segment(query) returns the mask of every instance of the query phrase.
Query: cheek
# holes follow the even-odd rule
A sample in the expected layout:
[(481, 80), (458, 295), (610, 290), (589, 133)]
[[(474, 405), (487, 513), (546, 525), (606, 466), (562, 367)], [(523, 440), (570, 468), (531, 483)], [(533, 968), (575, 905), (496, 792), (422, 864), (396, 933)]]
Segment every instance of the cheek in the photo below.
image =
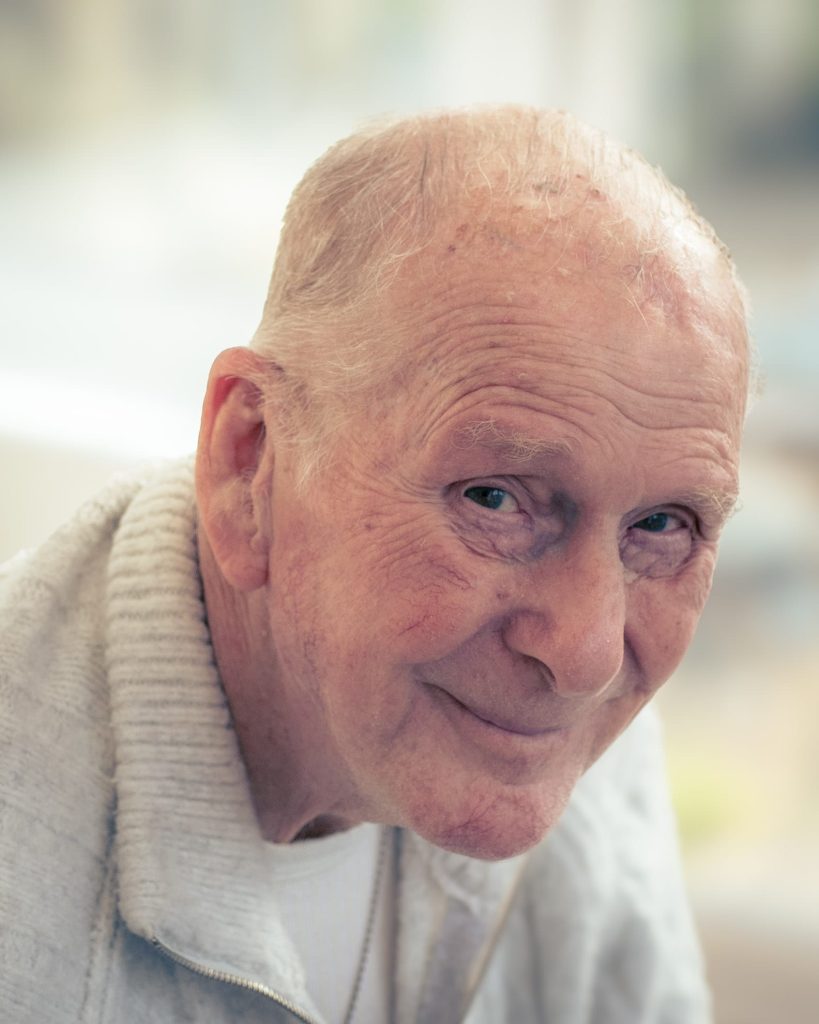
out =
[[(416, 521), (387, 531), (372, 531), (367, 544), (356, 544), (348, 558), (357, 568), (346, 589), (338, 595), (340, 606), (349, 610), (356, 606), (364, 610), (370, 631), (378, 630), (378, 642), (391, 640), (401, 661), (428, 660), (448, 653), (453, 643), (470, 635), (485, 615), (479, 595), (487, 590), (486, 573), (476, 574), (473, 560), (455, 538), (443, 537), (434, 524), (419, 516)], [(361, 636), (361, 623), (355, 632)]]
[(347, 543), (348, 549), (345, 557), (361, 566), (367, 575), (399, 590), (414, 587), (450, 586), (467, 590), (471, 584), (469, 576), (464, 574), (452, 556), (446, 532), (441, 529), (440, 517), (429, 509), (404, 503), (393, 506), (390, 511), (364, 517), (362, 530), (352, 532)]
[(647, 686), (653, 690), (663, 683), (678, 666), (692, 639), (709, 593), (715, 560), (710, 555), (700, 560), (696, 567), (674, 579), (642, 580), (634, 584), (631, 592), (627, 638), (641, 667)]

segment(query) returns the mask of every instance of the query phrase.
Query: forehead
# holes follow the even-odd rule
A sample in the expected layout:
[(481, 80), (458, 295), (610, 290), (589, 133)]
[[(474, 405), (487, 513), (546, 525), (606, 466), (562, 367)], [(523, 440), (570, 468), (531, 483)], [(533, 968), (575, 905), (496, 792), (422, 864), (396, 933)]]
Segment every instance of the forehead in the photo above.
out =
[[(456, 225), (430, 250), (407, 265), (394, 289), (388, 315), (401, 352), (400, 392), (412, 397), (405, 407), (391, 405), (388, 413), (407, 442), (424, 448), (445, 431), (467, 432), (490, 420), (523, 439), (521, 451), (593, 435), (604, 445), (606, 429), (616, 427), (622, 436), (655, 448), (669, 450), (677, 443), (712, 446), (718, 459), (735, 464), (745, 400), (744, 342), (729, 289), (716, 273), (706, 290), (684, 289), (686, 268), (672, 268), (661, 287), (648, 285), (625, 262), (590, 262), (585, 253), (588, 237), (559, 250), (551, 239), (460, 229)], [(722, 304), (705, 300), (721, 286)], [(651, 254), (658, 262), (669, 261), (661, 254)]]
[(568, 376), (579, 355), (592, 360), (616, 357), (623, 365), (651, 363), (670, 374), (707, 383), (702, 360), (733, 386), (745, 371), (746, 342), (740, 300), (723, 256), (714, 246), (682, 229), (666, 248), (637, 246), (633, 229), (612, 240), (612, 226), (593, 219), (590, 226), (575, 216), (576, 228), (553, 231), (524, 220), (524, 229), (509, 217), (476, 223), (461, 220), (443, 228), (436, 243), (405, 262), (379, 314), (387, 320), (386, 330), (394, 335), (403, 369), (438, 367), (474, 357), (492, 360), (512, 369), (511, 361), (524, 355), (551, 357), (563, 364)]

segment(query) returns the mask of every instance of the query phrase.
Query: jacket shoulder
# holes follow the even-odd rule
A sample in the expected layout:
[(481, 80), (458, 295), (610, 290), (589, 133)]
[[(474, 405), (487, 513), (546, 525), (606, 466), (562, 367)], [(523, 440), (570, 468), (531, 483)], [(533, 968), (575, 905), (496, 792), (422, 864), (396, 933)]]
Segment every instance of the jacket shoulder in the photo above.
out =
[[(0, 956), (5, 981), (0, 989), (0, 1017), (19, 1022), (77, 1020), (82, 1002), (90, 948), (104, 891), (110, 886), (108, 858), (113, 807), (113, 757), (105, 664), (105, 605), (109, 554), (118, 522), (139, 483), (119, 481), (79, 509), (72, 519), (38, 548), (20, 555), (0, 569), (0, 864)], [(54, 991), (53, 1018), (42, 995)]]
[(698, 1024), (709, 1020), (709, 1002), (699, 947), (685, 891), (674, 817), (669, 797), (660, 724), (654, 709), (643, 710), (634, 723), (579, 783), (561, 822), (533, 855), (524, 893), (529, 941), (541, 960), (541, 968), (532, 967), (543, 983), (540, 996), (555, 1019), (596, 1024), (626, 1024), (637, 1019), (652, 1024)]

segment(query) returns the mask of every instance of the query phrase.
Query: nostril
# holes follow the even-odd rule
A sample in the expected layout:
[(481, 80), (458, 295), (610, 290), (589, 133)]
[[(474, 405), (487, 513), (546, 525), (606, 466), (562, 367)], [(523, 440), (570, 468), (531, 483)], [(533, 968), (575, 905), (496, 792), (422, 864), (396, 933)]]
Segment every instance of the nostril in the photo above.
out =
[(556, 678), (550, 667), (546, 664), (538, 659), (527, 655), (526, 658), (527, 662), (531, 664), (537, 676), (540, 683), (550, 689), (554, 689), (556, 682)]

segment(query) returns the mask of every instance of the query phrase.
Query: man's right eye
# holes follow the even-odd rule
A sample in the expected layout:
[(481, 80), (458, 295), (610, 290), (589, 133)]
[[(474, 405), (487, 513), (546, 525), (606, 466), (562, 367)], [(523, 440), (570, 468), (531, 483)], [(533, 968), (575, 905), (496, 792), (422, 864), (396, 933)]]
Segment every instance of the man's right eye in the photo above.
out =
[(493, 486), (481, 485), (474, 485), (465, 489), (464, 496), (480, 506), (489, 510), (511, 513), (519, 511), (519, 505), (516, 499), (505, 489)]

